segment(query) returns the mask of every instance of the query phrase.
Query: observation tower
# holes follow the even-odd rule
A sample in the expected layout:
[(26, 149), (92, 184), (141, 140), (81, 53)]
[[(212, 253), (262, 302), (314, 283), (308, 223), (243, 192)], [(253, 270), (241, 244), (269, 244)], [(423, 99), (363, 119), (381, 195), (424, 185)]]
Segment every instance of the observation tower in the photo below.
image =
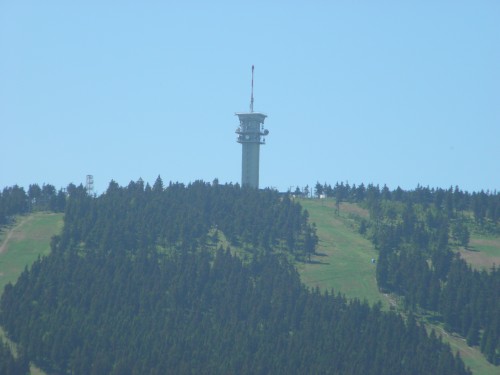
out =
[(237, 142), (242, 144), (242, 174), (241, 185), (259, 189), (259, 167), (260, 145), (265, 143), (265, 137), (269, 134), (268, 130), (264, 128), (264, 121), (267, 115), (258, 112), (254, 112), (253, 108), (254, 98), (253, 93), (254, 67), (252, 64), (252, 80), (251, 89), (250, 112), (246, 113), (236, 113), (239, 119), (240, 124), (236, 131), (237, 135)]

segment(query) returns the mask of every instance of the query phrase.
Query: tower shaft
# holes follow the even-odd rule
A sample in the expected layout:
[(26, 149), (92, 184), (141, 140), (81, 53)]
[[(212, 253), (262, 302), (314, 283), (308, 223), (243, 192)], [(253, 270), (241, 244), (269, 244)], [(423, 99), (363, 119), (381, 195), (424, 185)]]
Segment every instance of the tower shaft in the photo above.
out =
[(265, 143), (263, 136), (267, 135), (268, 131), (263, 128), (264, 121), (267, 116), (261, 113), (253, 112), (251, 113), (236, 113), (240, 121), (240, 127), (235, 131), (238, 135), (237, 142), (242, 143), (242, 178), (241, 180), (242, 186), (246, 186), (254, 188), (259, 188), (259, 167), (260, 145)]
[(259, 188), (259, 163), (260, 145), (255, 143), (249, 144), (242, 144), (242, 175), (241, 180), (243, 186), (247, 186), (255, 188)]

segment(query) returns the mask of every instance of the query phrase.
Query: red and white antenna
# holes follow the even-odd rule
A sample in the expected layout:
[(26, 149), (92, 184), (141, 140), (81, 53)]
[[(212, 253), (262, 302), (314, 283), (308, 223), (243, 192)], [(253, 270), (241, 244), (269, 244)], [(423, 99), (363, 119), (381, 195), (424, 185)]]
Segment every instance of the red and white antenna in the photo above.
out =
[(250, 108), (250, 112), (253, 113), (254, 96), (253, 95), (254, 77), (254, 65), (252, 65), (252, 73), (251, 90), (251, 95)]

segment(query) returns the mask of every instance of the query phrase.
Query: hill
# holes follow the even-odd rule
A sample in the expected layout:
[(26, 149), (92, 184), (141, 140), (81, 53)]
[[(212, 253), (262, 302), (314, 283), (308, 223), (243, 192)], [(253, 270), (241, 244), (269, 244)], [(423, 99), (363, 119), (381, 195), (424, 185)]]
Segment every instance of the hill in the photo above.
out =
[[(191, 186), (174, 185), (156, 190), (134, 184), (124, 188), (115, 186), (99, 199), (73, 194), (67, 207), (64, 229), (60, 238), (52, 241), (52, 254), (35, 262), (29, 271), (23, 272), (15, 285), (8, 285), (2, 297), (0, 316), (9, 335), (22, 346), (31, 359), (50, 372), (65, 373), (164, 373), (166, 368), (178, 373), (204, 372), (209, 373), (313, 373), (394, 374), (407, 373), (466, 374), (462, 361), (408, 316), (405, 323), (399, 316), (342, 296), (304, 289), (285, 252), (300, 260), (314, 242), (314, 230), (303, 221), (308, 215), (291, 202), (271, 192), (242, 194), (239, 187), (198, 184)], [(246, 264), (222, 248), (214, 254), (205, 247), (214, 228), (223, 232), (227, 241), (241, 243), (254, 255)], [(274, 225), (262, 227), (268, 230), (269, 237), (256, 235), (263, 218), (274, 218)], [(265, 206), (253, 204), (267, 199)]]
[[(407, 318), (412, 314), (422, 323), (440, 333), (453, 348), (459, 350), (463, 359), (477, 374), (496, 374), (498, 369), (487, 363), (477, 349), (466, 344), (465, 339), (444, 324), (437, 313), (420, 308), (420, 300), (403, 290), (380, 293), (377, 284), (380, 273), (378, 255), (381, 249), (392, 257), (393, 267), (397, 265), (398, 257), (413, 246), (410, 242), (405, 245), (395, 234), (402, 230), (414, 230), (420, 241), (426, 241), (427, 255), (431, 256), (435, 245), (443, 253), (443, 233), (447, 234), (446, 243), (456, 253), (460, 253), (474, 269), (483, 271), (477, 274), (456, 260), (449, 263), (453, 272), (475, 281), (488, 283), (491, 266), (498, 261), (500, 254), (500, 241), (495, 229), (494, 196), (482, 195), (468, 197), (456, 190), (450, 194), (458, 196), (453, 204), (439, 205), (438, 192), (427, 192), (427, 198), (422, 199), (422, 192), (385, 192), (376, 199), (346, 202), (338, 199), (302, 199), (298, 201), (309, 211), (304, 212), (291, 201), (268, 193), (262, 197), (253, 196), (250, 200), (230, 203), (231, 195), (224, 194), (225, 213), (213, 215), (210, 206), (217, 203), (217, 196), (226, 188), (217, 186), (209, 188), (202, 183), (187, 187), (196, 194), (175, 200), (185, 202), (176, 207), (188, 221), (180, 225), (173, 223), (181, 231), (156, 231), (150, 223), (132, 223), (126, 217), (132, 212), (140, 218), (149, 216), (144, 212), (134, 210), (149, 202), (143, 198), (148, 195), (158, 197), (162, 189), (132, 183), (126, 190), (110, 184), (112, 195), (132, 194), (123, 212), (113, 215), (122, 223), (114, 226), (105, 220), (94, 223), (95, 212), (86, 197), (78, 207), (68, 208), (81, 219), (67, 228), (58, 247), (75, 246), (80, 240), (79, 251), (89, 246), (98, 249), (144, 246), (151, 237), (160, 236), (156, 246), (162, 253), (171, 254), (173, 250), (198, 251), (205, 247), (211, 248), (210, 257), (215, 256), (217, 245), (232, 246), (234, 251), (247, 264), (262, 251), (272, 251), (294, 260), (302, 279), (309, 287), (340, 292), (349, 298), (365, 299), (371, 304), (380, 302), (385, 310), (395, 310)], [(39, 253), (48, 254), (50, 236), (42, 237), (48, 231), (40, 223), (47, 222), (49, 226), (57, 226), (57, 215), (37, 213), (33, 215), (19, 217), (17, 224), (3, 235), (11, 250), (20, 246), (21, 251), (6, 252), (14, 258), (0, 257), (2, 277), (7, 274), (3, 270), (12, 270), (13, 274), (3, 280), (14, 280), (26, 264), (31, 264)], [(173, 215), (171, 205), (166, 201), (156, 203), (158, 207), (168, 207), (171, 212), (152, 215), (153, 221)], [(106, 212), (112, 213), (117, 202), (104, 198), (107, 205)], [(130, 228), (120, 236), (115, 231), (124, 225), (137, 231), (131, 237)], [(447, 223), (446, 231), (433, 232), (433, 224)], [(172, 186), (164, 190), (180, 193), (186, 188), (182, 185)], [(316, 234), (320, 239), (314, 255), (310, 249), (314, 247)], [(409, 197), (414, 202), (413, 207), (403, 203)], [(454, 285), (451, 280), (443, 279), (448, 288)], [(287, 209), (280, 214), (280, 199)], [(193, 220), (198, 223), (193, 228), (185, 224)], [(492, 202), (482, 206), (473, 200)], [(490, 360), (495, 361), (495, 352), (490, 350)], [(408, 219), (412, 220), (414, 227), (407, 227)], [(260, 200), (266, 202), (263, 206), (254, 205)], [(204, 209), (196, 213), (198, 203)], [(393, 251), (403, 243), (403, 250)], [(36, 217), (48, 215), (40, 222)], [(252, 213), (245, 217), (237, 212)], [(316, 225), (311, 227), (307, 223), (308, 219)], [(234, 215), (232, 220), (220, 220)], [(484, 343), (494, 348), (495, 343)], [(212, 196), (214, 188), (220, 191)], [(464, 209), (468, 204), (473, 211)]]
[[(354, 203), (342, 203), (340, 207), (340, 215), (335, 214), (335, 200), (301, 199), (300, 204), (309, 212), (311, 222), (316, 223), (319, 238), (318, 255), (313, 256), (310, 263), (298, 262), (297, 266), (302, 280), (310, 287), (318, 286), (325, 290), (333, 289), (344, 294), (349, 298), (367, 299), (370, 303), (381, 302), (387, 310), (389, 306), (389, 296), (379, 292), (376, 283), (374, 266), (370, 261), (378, 255), (371, 243), (359, 234), (354, 216), (366, 217), (369, 213)], [(28, 267), (41, 255), (47, 255), (50, 251), (50, 238), (62, 230), (62, 214), (44, 213), (35, 213), (30, 215), (18, 217), (15, 224), (3, 230), (0, 239), (4, 250), (0, 257), (0, 266), (2, 289), (6, 283), (15, 281), (26, 265)], [(454, 350), (459, 350), (466, 364), (478, 375), (492, 375), (497, 374), (498, 369), (487, 362), (478, 350), (467, 346), (463, 338), (448, 334), (439, 325), (432, 325), (428, 326), (435, 329)], [(500, 246), (496, 245), (497, 237), (472, 233), (471, 238), (471, 247), (460, 250), (475, 255), (475, 259), (481, 259), (480, 263), (471, 263), (480, 266), (491, 267), (500, 250)], [(225, 239), (224, 244), (229, 244)]]

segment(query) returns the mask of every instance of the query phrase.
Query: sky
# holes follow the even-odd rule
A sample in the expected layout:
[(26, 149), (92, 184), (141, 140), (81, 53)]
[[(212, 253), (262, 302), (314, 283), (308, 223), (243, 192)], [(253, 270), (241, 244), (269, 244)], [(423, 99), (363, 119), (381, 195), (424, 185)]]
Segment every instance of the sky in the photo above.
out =
[(140, 178), (152, 185), (158, 175), (167, 181), (187, 183), (199, 180), (239, 183), (241, 178), (241, 145), (236, 142), (237, 113), (250, 110), (251, 65), (255, 65), (254, 110), (268, 115), (265, 124), (270, 133), (260, 154), (260, 187), (272, 187), (281, 191), (327, 182), (370, 183), (412, 189), (419, 185), (446, 188), (457, 185), (466, 191), (500, 190), (500, 1), (485, 1), (236, 1), (18, 1), (0, 0), (0, 188), (17, 184), (26, 188), (33, 183), (48, 183), (60, 188), (85, 182), (86, 174), (94, 175), (96, 193), (103, 193), (112, 179), (123, 186)]

